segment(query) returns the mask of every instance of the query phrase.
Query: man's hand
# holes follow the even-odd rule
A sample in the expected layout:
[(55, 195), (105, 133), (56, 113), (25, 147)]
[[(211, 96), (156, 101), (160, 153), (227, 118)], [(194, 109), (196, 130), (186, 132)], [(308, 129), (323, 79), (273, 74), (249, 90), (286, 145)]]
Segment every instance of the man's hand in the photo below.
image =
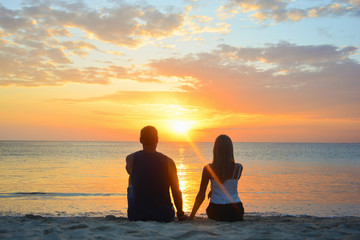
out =
[(178, 217), (178, 221), (184, 221), (188, 219), (188, 216), (186, 215), (181, 216), (183, 217)]
[(178, 221), (183, 221), (188, 219), (188, 216), (183, 213), (185, 212), (177, 212), (177, 215)]

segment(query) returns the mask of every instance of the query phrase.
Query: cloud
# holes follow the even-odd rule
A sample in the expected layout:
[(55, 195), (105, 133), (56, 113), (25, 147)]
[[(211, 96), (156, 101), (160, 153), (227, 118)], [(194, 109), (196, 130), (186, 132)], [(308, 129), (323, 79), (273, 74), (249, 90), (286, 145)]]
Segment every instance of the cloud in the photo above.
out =
[[(49, 38), (44, 37), (45, 41), (35, 41), (36, 39), (32, 38), (28, 38), (24, 35), (16, 39), (13, 42), (7, 41), (0, 42), (0, 61), (1, 65), (0, 70), (0, 85), (5, 86), (9, 85), (28, 86), (58, 85), (62, 85), (66, 82), (72, 81), (79, 82), (98, 82), (98, 80), (92, 81), (94, 78), (90, 76), (91, 80), (83, 78), (74, 79), (74, 76), (81, 76), (89, 70), (76, 70), (72, 65), (72, 60), (67, 56), (66, 51), (76, 55), (87, 54), (81, 49), (87, 49), (92, 48), (92, 46), (81, 42), (67, 42), (59, 43), (55, 41), (49, 41)], [(64, 78), (63, 75), (72, 76), (72, 78)], [(84, 73), (75, 75), (74, 71)], [(41, 34), (34, 32), (33, 35)]]
[(16, 29), (27, 28), (31, 27), (33, 24), (33, 22), (25, 17), (21, 16), (18, 15), (19, 12), (14, 10), (7, 9), (0, 5), (0, 26), (7, 32), (13, 32), (15, 28)]
[(95, 102), (100, 101), (113, 102), (118, 103), (122, 103), (126, 102), (126, 104), (133, 105), (151, 104), (155, 105), (160, 104), (164, 104), (165, 101), (169, 105), (178, 105), (182, 104), (185, 105), (189, 105), (194, 99), (191, 93), (187, 92), (183, 92), (171, 91), (173, 92), (165, 91), (121, 91), (116, 93), (108, 95), (97, 97), (92, 97), (81, 99), (52, 99), (56, 101), (61, 101), (69, 103)]
[[(28, 86), (61, 85), (68, 82), (95, 84), (108, 84), (112, 81), (125, 79), (141, 82), (161, 82), (163, 78), (175, 77), (181, 86), (176, 100), (195, 108), (209, 106), (231, 112), (256, 114), (261, 113), (277, 114), (304, 113), (324, 117), (359, 117), (359, 81), (360, 71), (359, 63), (351, 58), (359, 51), (356, 46), (339, 47), (332, 45), (298, 45), (286, 42), (281, 42), (256, 48), (240, 48), (223, 44), (211, 52), (192, 54), (179, 58), (170, 58), (153, 60), (142, 66), (122, 66), (111, 64), (104, 66), (74, 68), (71, 56), (76, 55), (84, 57), (91, 51), (100, 51), (97, 46), (85, 40), (69, 41), (68, 36), (72, 36), (74, 28), (81, 29), (98, 40), (128, 47), (135, 47), (143, 43), (143, 38), (160, 38), (179, 33), (180, 29), (187, 29), (188, 33), (217, 32), (226, 33), (230, 26), (219, 22), (217, 27), (206, 26), (214, 20), (200, 15), (186, 18), (180, 13), (162, 12), (148, 5), (127, 4), (121, 1), (115, 2), (113, 8), (92, 9), (80, 2), (54, 1), (37, 1), (32, 5), (25, 5), (19, 10), (10, 10), (0, 6), (0, 86)], [(302, 16), (303, 11), (291, 8), (289, 2), (280, 0), (246, 0), (244, 1), (229, 1), (225, 7), (233, 6), (233, 12), (238, 11), (245, 13), (263, 13), (266, 19), (277, 21), (289, 21), (297, 16)], [(316, 16), (350, 14), (354, 14), (355, 8), (360, 6), (358, 1), (342, 1), (340, 5), (333, 4), (305, 10), (307, 17), (311, 9), (317, 9)], [(289, 18), (289, 13), (294, 13), (293, 17)], [(152, 96), (165, 94), (156, 93)], [(346, 6), (347, 11), (341, 11)]]
[(335, 118), (360, 117), (358, 109), (360, 108), (360, 82), (358, 78), (360, 71), (360, 64), (350, 58), (358, 49), (352, 46), (342, 48), (330, 45), (306, 46), (301, 46), (284, 42), (259, 48), (237, 48), (227, 45), (221, 45), (211, 53), (192, 54), (182, 58), (172, 58), (156, 60), (149, 64), (159, 75), (168, 76), (175, 76), (180, 78), (191, 77), (194, 81), (193, 88), (186, 91), (192, 91), (201, 98), (206, 100), (207, 104), (216, 108), (242, 113), (256, 114), (260, 113), (273, 114), (307, 114), (312, 117)]
[[(38, 53), (33, 56), (30, 53), (23, 50), (14, 48), (15, 49), (6, 49), (8, 54), (20, 56), (23, 57), (11, 58), (5, 55), (0, 55), (0, 86), (23, 86), (27, 87), (50, 86), (60, 86), (69, 82), (91, 84), (108, 84), (113, 80), (125, 80), (129, 79), (133, 81), (142, 82), (161, 82), (155, 74), (145, 68), (141, 69), (135, 68), (135, 69), (131, 66), (126, 67), (114, 65), (110, 65), (106, 67), (85, 67), (80, 69), (71, 66), (67, 66), (68, 59), (63, 57), (63, 53), (60, 49), (54, 48), (47, 51), (46, 55)], [(59, 65), (55, 66), (54, 65), (51, 59), (56, 59), (58, 64), (64, 63), (63, 66)], [(0, 46), (0, 53), (2, 50)], [(48, 58), (51, 60), (46, 60)]]
[(227, 55), (231, 54), (238, 59), (244, 61), (254, 61), (259, 60), (282, 66), (298, 66), (304, 64), (312, 64), (317, 66), (326, 63), (340, 61), (347, 59), (352, 55), (354, 55), (359, 48), (352, 46), (341, 48), (331, 45), (313, 45), (299, 46), (283, 41), (276, 44), (269, 44), (264, 48), (235, 48), (224, 44), (219, 46), (221, 49), (218, 54)]
[(68, 34), (65, 28), (76, 28), (80, 29), (99, 40), (121, 46), (130, 47), (137, 47), (145, 43), (143, 37), (163, 38), (171, 35), (182, 26), (184, 19), (182, 13), (161, 12), (153, 7), (148, 5), (128, 4), (122, 1), (114, 2), (114, 7), (104, 7), (100, 9), (93, 9), (81, 2), (68, 3), (67, 1), (39, 1), (30, 3), (33, 5), (24, 6), (21, 10), (10, 10), (0, 7), (0, 14), (2, 14), (0, 27), (11, 33), (18, 32), (24, 30), (29, 32), (34, 25), (39, 25), (57, 34)]
[(150, 36), (155, 38), (159, 38), (166, 37), (172, 35), (174, 31), (180, 28), (183, 24), (184, 20), (184, 16), (181, 14), (175, 14), (167, 13), (165, 14), (151, 7), (146, 7), (141, 14), (140, 19), (147, 23), (138, 26), (137, 34), (139, 35)]
[(184, 35), (189, 36), (197, 34), (208, 33), (214, 33), (227, 34), (231, 32), (231, 28), (230, 30), (231, 25), (225, 22), (216, 22), (212, 24), (213, 20), (214, 19), (206, 16), (196, 15), (194, 16), (188, 16), (185, 20), (183, 27), (177, 31), (178, 36), (179, 35)]
[(97, 97), (93, 97), (78, 99), (71, 98), (63, 99), (52, 99), (48, 101), (60, 102), (68, 104), (90, 104), (94, 103), (99, 104), (116, 106), (116, 109), (120, 112), (108, 111), (97, 111), (93, 112), (97, 118), (101, 118), (105, 121), (112, 121), (123, 122), (127, 125), (133, 124), (135, 120), (144, 124), (150, 120), (155, 122), (162, 127), (168, 125), (170, 120), (179, 119), (192, 121), (196, 120), (196, 128), (201, 129), (205, 127), (211, 127), (218, 126), (220, 122), (226, 125), (233, 125), (235, 121), (240, 119), (243, 121), (249, 120), (248, 116), (241, 115), (213, 108), (207, 104), (209, 102), (200, 95), (194, 95), (193, 92), (165, 91), (120, 91), (112, 94)]
[[(129, 79), (136, 81), (146, 81), (155, 82), (160, 80), (143, 70), (121, 69), (113, 65), (102, 67), (97, 67), (86, 66), (80, 69), (74, 67), (74, 56), (86, 57), (93, 50), (107, 54), (124, 55), (124, 53), (117, 51), (100, 50), (93, 39), (103, 42), (107, 42), (115, 45), (134, 48), (143, 45), (148, 37), (158, 39), (173, 35), (183, 24), (183, 17), (182, 13), (162, 12), (149, 5), (128, 4), (122, 1), (113, 1), (113, 7), (105, 7), (97, 9), (92, 8), (81, 1), (24, 1), (22, 7), (17, 10), (10, 10), (0, 4), (0, 86), (14, 85), (19, 86), (41, 86), (62, 85), (67, 82), (107, 84), (114, 78)], [(85, 38), (73, 33), (79, 34), (79, 29), (89, 35)]]
[(222, 19), (233, 17), (238, 14), (247, 14), (255, 20), (262, 23), (281, 22), (291, 21), (296, 22), (303, 19), (329, 16), (330, 17), (342, 16), (346, 15), (360, 17), (360, 5), (358, 0), (328, 1), (321, 1), (320, 6), (314, 6), (302, 9), (302, 8), (293, 7), (293, 3), (291, 1), (279, 0), (230, 0), (218, 9), (218, 16)]
[(93, 50), (98, 48), (92, 44), (88, 43), (84, 41), (65, 41), (60, 44), (68, 50), (72, 50), (73, 51), (81, 49), (86, 49)]
[[(64, 42), (59, 42), (60, 47), (67, 51), (69, 51), (69, 55), (78, 55), (83, 57), (89, 54), (89, 51), (94, 50), (98, 50), (98, 48), (94, 45), (84, 41), (62, 41)], [(113, 52), (112, 54), (116, 54), (116, 51), (115, 53)]]
[(119, 92), (115, 94), (99, 97), (83, 99), (60, 99), (69, 103), (106, 101), (131, 105), (140, 105), (145, 104), (157, 106), (164, 104), (174, 106), (183, 106), (188, 109), (196, 109), (205, 116), (227, 115), (226, 119), (241, 119), (248, 114), (254, 116), (259, 115), (280, 115), (305, 116), (309, 119), (360, 119), (359, 109), (360, 105), (360, 82), (357, 78), (360, 74), (360, 64), (350, 58), (359, 50), (355, 46), (339, 47), (331, 45), (297, 45), (286, 42), (280, 42), (276, 44), (270, 44), (260, 48), (239, 48), (228, 45), (219, 45), (218, 48), (209, 53), (191, 54), (181, 58), (172, 58), (153, 60), (147, 65), (150, 70), (145, 72), (144, 76), (151, 73), (160, 77), (177, 77), (183, 85), (178, 91), (166, 92)]
[[(52, 99), (58, 101), (73, 104), (93, 104), (116, 105), (118, 109), (127, 112), (130, 117), (125, 119), (131, 121), (131, 116), (141, 121), (148, 119), (156, 119), (158, 115), (163, 121), (179, 117), (196, 120), (200, 133), (203, 126), (205, 129), (218, 128), (221, 122), (221, 128), (236, 128), (240, 135), (245, 133), (252, 137), (252, 132), (257, 131), (258, 135), (267, 134), (270, 141), (273, 133), (279, 130), (279, 136), (285, 136), (291, 127), (293, 134), (300, 134), (306, 141), (306, 136), (312, 133), (319, 133), (321, 140), (315, 137), (316, 141), (328, 141), (330, 134), (323, 134), (324, 131), (339, 134), (345, 139), (347, 135), (340, 132), (344, 130), (355, 129), (360, 119), (360, 94), (360, 82), (358, 78), (360, 74), (360, 63), (352, 59), (359, 49), (353, 46), (339, 47), (332, 45), (298, 45), (286, 42), (280, 42), (276, 44), (270, 44), (257, 48), (242, 48), (229, 45), (222, 45), (208, 53), (191, 54), (178, 58), (154, 59), (147, 66), (150, 70), (143, 72), (144, 76), (152, 74), (160, 77), (172, 77), (180, 79), (183, 84), (182, 88), (176, 91), (121, 91), (109, 95), (79, 99)], [(108, 111), (96, 112), (96, 116), (114, 121), (121, 121), (116, 113)], [(352, 133), (348, 136), (357, 135)]]

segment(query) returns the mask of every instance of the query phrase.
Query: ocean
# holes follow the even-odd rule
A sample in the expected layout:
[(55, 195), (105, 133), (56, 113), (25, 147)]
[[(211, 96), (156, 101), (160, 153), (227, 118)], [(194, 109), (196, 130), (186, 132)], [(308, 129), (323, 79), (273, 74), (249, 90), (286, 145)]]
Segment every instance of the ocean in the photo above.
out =
[[(126, 216), (127, 212), (126, 192), (128, 184), (128, 175), (125, 169), (125, 156), (142, 148), (139, 142), (63, 142), (41, 141), (0, 141), (0, 216), (19, 216), (27, 214), (37, 214), (45, 216), (104, 216), (109, 215)], [(360, 143), (234, 143), (235, 160), (245, 167), (238, 187), (239, 195), (244, 205), (246, 215), (275, 216), (291, 215), (300, 216), (304, 215), (321, 217), (344, 216), (360, 216)], [(172, 158), (177, 166), (180, 185), (183, 193), (184, 211), (190, 212), (200, 185), (201, 173), (204, 165), (211, 162), (213, 143), (159, 143), (158, 150)], [(206, 216), (205, 211), (210, 200), (205, 200), (198, 212), (198, 216)]]

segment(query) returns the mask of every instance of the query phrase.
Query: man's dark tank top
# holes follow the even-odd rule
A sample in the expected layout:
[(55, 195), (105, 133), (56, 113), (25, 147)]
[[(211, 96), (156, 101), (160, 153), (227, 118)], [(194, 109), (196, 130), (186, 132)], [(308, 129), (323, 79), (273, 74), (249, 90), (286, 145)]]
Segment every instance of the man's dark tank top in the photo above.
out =
[(169, 193), (170, 181), (167, 156), (164, 155), (158, 152), (151, 152), (139, 151), (135, 153), (133, 163), (133, 169), (130, 177), (133, 189), (134, 199), (133, 211), (135, 220), (139, 220), (172, 221), (174, 217), (174, 210)]

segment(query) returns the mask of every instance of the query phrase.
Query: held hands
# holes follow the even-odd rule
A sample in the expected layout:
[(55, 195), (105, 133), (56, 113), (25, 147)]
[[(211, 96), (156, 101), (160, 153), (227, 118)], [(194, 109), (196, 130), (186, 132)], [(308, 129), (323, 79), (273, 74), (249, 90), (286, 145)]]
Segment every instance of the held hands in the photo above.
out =
[(184, 214), (183, 210), (182, 212), (177, 212), (177, 216), (179, 222), (180, 221), (188, 220), (188, 216), (185, 214)]
[(182, 217), (178, 217), (179, 222), (180, 221), (184, 221), (189, 219), (187, 215), (183, 215)]

